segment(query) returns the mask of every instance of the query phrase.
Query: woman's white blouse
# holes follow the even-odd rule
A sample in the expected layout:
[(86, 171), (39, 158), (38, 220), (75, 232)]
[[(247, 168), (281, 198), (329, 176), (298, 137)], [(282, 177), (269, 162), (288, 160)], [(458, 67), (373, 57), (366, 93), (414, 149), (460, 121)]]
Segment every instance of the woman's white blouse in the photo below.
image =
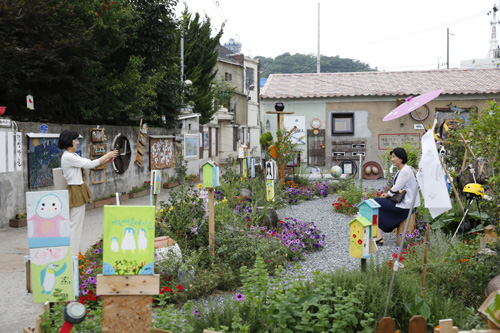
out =
[(65, 150), (61, 158), (61, 166), (63, 173), (68, 185), (79, 185), (83, 184), (81, 168), (91, 169), (97, 167), (99, 164), (99, 160), (92, 160), (81, 157), (75, 153), (71, 153)]
[[(400, 170), (395, 183), (389, 192), (390, 197), (400, 190), (406, 190), (406, 194), (403, 200), (398, 204), (396, 204), (396, 207), (404, 209), (409, 209), (411, 205), (412, 198), (418, 190), (418, 186), (416, 180), (413, 170), (410, 166), (404, 165), (402, 169)], [(420, 196), (417, 192), (417, 196), (415, 202), (414, 207), (420, 206)]]

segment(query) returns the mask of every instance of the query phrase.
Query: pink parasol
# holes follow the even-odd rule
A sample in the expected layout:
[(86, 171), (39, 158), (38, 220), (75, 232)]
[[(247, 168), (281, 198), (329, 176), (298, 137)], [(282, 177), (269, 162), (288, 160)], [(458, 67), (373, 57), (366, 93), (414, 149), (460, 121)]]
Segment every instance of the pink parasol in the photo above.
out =
[(383, 118), (383, 121), (387, 121), (391, 120), (396, 119), (415, 110), (424, 105), (430, 101), (438, 97), (444, 90), (442, 89), (438, 89), (418, 96), (414, 98), (410, 96), (406, 99), (404, 103), (403, 103), (393, 110)]

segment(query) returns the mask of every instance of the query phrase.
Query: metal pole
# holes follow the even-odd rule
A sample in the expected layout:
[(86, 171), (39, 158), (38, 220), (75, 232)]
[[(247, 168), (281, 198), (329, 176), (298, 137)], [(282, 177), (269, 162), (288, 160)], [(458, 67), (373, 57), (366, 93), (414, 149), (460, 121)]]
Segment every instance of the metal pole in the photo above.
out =
[(419, 189), (417, 185), (417, 190), (414, 195), (412, 199), (409, 211), (407, 218), (407, 222), (405, 225), (404, 231), (403, 232), (402, 241), (399, 247), (397, 257), (394, 263), (392, 279), (391, 280), (388, 294), (387, 298), (387, 302), (385, 308), (383, 317), (386, 317), (392, 291), (392, 289), (396, 273), (398, 271), (399, 265), (399, 259), (401, 255), (403, 247), (404, 244), (406, 239), (406, 235), (410, 221), (411, 216), (413, 213), (413, 209), (416, 199), (417, 195), (419, 195)]
[(320, 51), (320, 3), (318, 3), (318, 38), (317, 55), (317, 73), (321, 73), (320, 66), (320, 56), (321, 58)]
[(247, 88), (246, 101), (246, 128), (245, 143), (249, 149), (249, 136), (248, 119), (248, 114), (249, 112), (248, 107), (249, 91)]
[(447, 69), (449, 69), (449, 28), (447, 28)]

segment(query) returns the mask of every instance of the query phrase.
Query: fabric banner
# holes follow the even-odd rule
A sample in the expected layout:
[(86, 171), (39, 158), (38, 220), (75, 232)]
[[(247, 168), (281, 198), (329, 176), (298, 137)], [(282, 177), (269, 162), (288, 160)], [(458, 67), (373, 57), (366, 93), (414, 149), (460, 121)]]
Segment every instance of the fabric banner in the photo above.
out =
[(433, 219), (446, 211), (451, 209), (452, 207), (446, 184), (445, 173), (439, 159), (433, 132), (430, 129), (422, 138), (422, 157), (419, 164), (419, 170), (417, 174), (417, 178), (424, 200), (424, 206), (428, 209)]

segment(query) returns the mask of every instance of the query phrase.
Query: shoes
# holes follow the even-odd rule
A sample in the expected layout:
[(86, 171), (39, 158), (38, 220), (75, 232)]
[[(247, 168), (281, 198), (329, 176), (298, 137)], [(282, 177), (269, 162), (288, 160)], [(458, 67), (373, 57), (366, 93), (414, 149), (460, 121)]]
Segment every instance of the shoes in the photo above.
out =
[(375, 240), (375, 243), (379, 246), (383, 246), (384, 242), (384, 239), (382, 238), (378, 240)]

